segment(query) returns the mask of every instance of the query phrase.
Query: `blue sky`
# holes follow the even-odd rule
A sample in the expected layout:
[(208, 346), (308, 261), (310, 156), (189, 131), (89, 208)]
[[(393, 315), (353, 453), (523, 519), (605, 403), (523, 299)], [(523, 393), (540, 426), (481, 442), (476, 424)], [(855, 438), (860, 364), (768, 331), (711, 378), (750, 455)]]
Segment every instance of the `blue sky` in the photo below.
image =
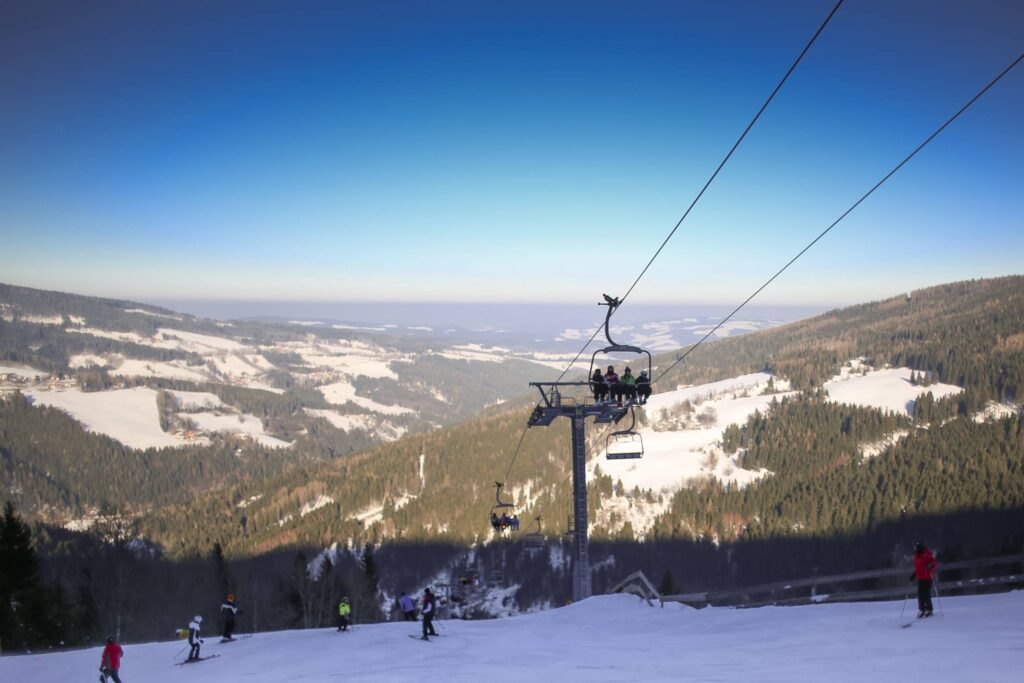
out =
[[(595, 302), (602, 291), (622, 295), (835, 2), (275, 2), (8, 2), (0, 7), (0, 282), (122, 298)], [(637, 303), (728, 303), (741, 301), (1024, 49), (1024, 2), (847, 1), (740, 149), (631, 297)], [(865, 301), (945, 281), (1022, 272), (1024, 260), (1024, 70), (1021, 65), (757, 300), (767, 304), (838, 304)]]

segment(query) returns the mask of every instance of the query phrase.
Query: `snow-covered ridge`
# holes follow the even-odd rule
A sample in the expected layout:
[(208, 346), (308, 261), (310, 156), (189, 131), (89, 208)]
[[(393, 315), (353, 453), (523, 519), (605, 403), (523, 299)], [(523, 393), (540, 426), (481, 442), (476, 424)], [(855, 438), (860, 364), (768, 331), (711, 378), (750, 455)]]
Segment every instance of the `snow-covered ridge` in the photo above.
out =
[[(428, 644), (407, 636), (418, 636), (420, 624), (403, 622), (364, 625), (344, 635), (332, 628), (264, 633), (224, 645), (209, 637), (201, 652), (218, 657), (182, 669), (174, 665), (182, 641), (126, 645), (120, 673), (125, 681), (144, 680), (148, 683), (196, 683), (275, 683), (288, 680), (329, 681), (340, 677), (370, 683), (440, 680), (455, 683), (472, 683), (495, 679), (603, 683), (681, 681), (851, 683), (855, 682), (906, 683), (909, 677), (927, 681), (1015, 681), (1019, 678), (1020, 642), (1024, 641), (1024, 591), (1003, 594), (942, 598), (942, 614), (901, 630), (899, 601), (737, 609), (711, 607), (698, 610), (671, 603), (660, 609), (629, 595), (597, 596), (570, 606), (508, 619), (472, 621), (446, 620), (436, 627), (441, 636)], [(102, 647), (60, 653), (0, 658), (0, 679), (12, 681), (69, 682), (95, 673)], [(213, 622), (215, 606), (199, 611)], [(183, 626), (193, 613), (181, 611)]]
[(125, 309), (125, 313), (135, 313), (155, 317), (180, 321), (182, 317), (178, 315), (160, 313), (136, 308), (131, 309)]

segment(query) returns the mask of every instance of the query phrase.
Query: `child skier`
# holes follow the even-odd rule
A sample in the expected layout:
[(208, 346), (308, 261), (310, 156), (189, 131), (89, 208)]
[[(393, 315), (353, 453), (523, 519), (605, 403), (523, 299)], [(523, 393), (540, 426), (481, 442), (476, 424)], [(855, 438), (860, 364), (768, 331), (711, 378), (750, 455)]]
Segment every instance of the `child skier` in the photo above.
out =
[(189, 631), (188, 642), (191, 647), (189, 655), (186, 661), (198, 661), (200, 658), (200, 646), (204, 642), (200, 637), (200, 629), (203, 618), (197, 614), (189, 625)]
[(350, 621), (351, 607), (347, 596), (343, 597), (339, 605), (339, 624), (338, 631), (347, 631)]

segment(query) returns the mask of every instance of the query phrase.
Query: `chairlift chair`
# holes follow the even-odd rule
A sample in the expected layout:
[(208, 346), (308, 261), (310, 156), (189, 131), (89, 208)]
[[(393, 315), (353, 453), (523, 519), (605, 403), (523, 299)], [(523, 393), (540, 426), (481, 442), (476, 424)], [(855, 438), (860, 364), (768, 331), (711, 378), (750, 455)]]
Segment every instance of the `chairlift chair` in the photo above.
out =
[(501, 482), (495, 482), (496, 494), (496, 504), (492, 508), (492, 512), (502, 508), (514, 508), (514, 504), (502, 501), (500, 498), (500, 492), (504, 484)]
[(541, 531), (541, 524), (542, 516), (538, 515), (535, 519), (537, 527), (536, 532), (528, 534), (524, 536), (524, 543), (527, 548), (535, 549), (544, 547), (545, 539)]
[(642, 436), (635, 430), (636, 424), (635, 410), (631, 405), (630, 410), (632, 418), (632, 423), (629, 428), (613, 432), (606, 438), (606, 456), (607, 460), (636, 459), (641, 458), (644, 453)]
[(604, 332), (609, 345), (604, 348), (596, 350), (592, 355), (588, 378), (593, 377), (595, 369), (603, 369), (604, 365), (597, 365), (597, 359), (599, 355), (607, 355), (618, 352), (636, 354), (643, 363), (643, 356), (646, 356), (647, 376), (653, 378), (653, 362), (651, 353), (641, 347), (616, 343), (610, 336), (610, 318), (620, 303), (619, 299), (603, 294), (605, 302), (598, 305), (608, 307), (604, 328)]
[[(506, 514), (508, 516), (505, 509), (510, 508), (515, 508), (514, 504), (502, 501), (500, 497), (500, 493), (503, 486), (503, 482), (495, 482), (496, 494), (496, 502), (491, 511), (492, 519), (496, 516), (500, 516), (502, 514)], [(511, 527), (495, 527), (496, 531), (500, 532)], [(492, 520), (492, 526), (494, 526)]]

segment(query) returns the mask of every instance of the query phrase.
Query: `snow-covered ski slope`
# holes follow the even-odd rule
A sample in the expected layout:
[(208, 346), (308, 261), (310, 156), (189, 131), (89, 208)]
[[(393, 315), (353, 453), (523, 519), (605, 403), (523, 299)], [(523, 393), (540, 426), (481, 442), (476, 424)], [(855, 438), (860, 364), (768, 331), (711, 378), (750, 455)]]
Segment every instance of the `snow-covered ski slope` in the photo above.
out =
[[(269, 633), (223, 645), (210, 636), (202, 653), (222, 656), (187, 667), (173, 667), (174, 654), (183, 648), (181, 641), (126, 646), (121, 672), (126, 683), (211, 683), (301, 681), (560, 681), (695, 681), (794, 682), (964, 681), (974, 683), (1021, 680), (1020, 666), (1024, 659), (1024, 592), (942, 599), (943, 615), (915, 622), (912, 628), (901, 628), (915, 613), (912, 595), (904, 620), (899, 618), (901, 602), (839, 604), (749, 609), (708, 608), (699, 610), (674, 604), (651, 608), (632, 595), (599, 596), (565, 608), (500, 620), (439, 622), (440, 637), (427, 644), (405, 636), (419, 632), (420, 623), (392, 623), (359, 627), (348, 634), (329, 629)], [(0, 658), (0, 681), (60, 682), (97, 680), (100, 648), (67, 653)]]

